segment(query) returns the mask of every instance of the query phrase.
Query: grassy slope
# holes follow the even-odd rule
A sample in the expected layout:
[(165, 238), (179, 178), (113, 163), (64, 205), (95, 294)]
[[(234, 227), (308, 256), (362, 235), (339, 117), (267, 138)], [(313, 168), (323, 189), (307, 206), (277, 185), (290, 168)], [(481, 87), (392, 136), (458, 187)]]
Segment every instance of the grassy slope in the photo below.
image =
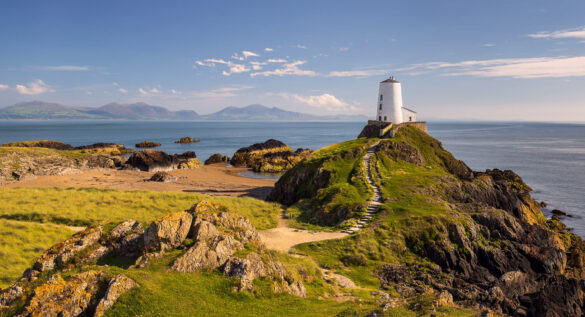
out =
[(350, 212), (349, 220), (339, 223), (335, 229), (353, 226), (354, 220), (364, 214), (367, 203), (373, 193), (367, 184), (364, 174), (363, 156), (373, 140), (369, 139), (358, 139), (344, 142), (326, 147), (314, 153), (305, 165), (314, 165), (330, 172), (331, 176), (327, 187), (320, 189), (314, 197), (303, 200), (298, 204), (287, 209), (286, 214), (291, 220), (291, 225), (304, 228), (322, 230), (327, 228), (318, 225), (325, 224), (319, 218), (333, 219), (337, 223), (338, 214), (346, 210)]
[[(21, 275), (24, 269), (28, 268), (43, 250), (71, 235), (72, 231), (66, 226), (86, 226), (95, 224), (105, 220), (121, 221), (132, 218), (147, 226), (155, 219), (170, 212), (187, 209), (200, 200), (211, 198), (205, 195), (190, 193), (168, 193), (137, 191), (124, 191), (89, 188), (80, 189), (44, 188), (2, 188), (0, 192), (0, 231), (0, 268), (4, 268), (4, 262), (9, 269), (0, 269), (0, 287), (6, 286)], [(248, 217), (259, 230), (276, 227), (281, 209), (280, 205), (249, 198), (213, 197), (211, 200)]]
[[(304, 244), (295, 247), (297, 252), (310, 256), (322, 267), (330, 268), (353, 279), (360, 286), (372, 289), (380, 287), (375, 273), (380, 266), (388, 263), (414, 265), (424, 268), (433, 265), (412, 252), (405, 242), (405, 237), (416, 232), (430, 232), (434, 224), (445, 221), (459, 221), (457, 214), (449, 209), (446, 202), (440, 198), (440, 191), (445, 182), (458, 181), (445, 169), (439, 155), (451, 155), (447, 152), (439, 149), (431, 149), (427, 145), (428, 137), (412, 129), (403, 129), (396, 137), (382, 142), (405, 142), (420, 149), (427, 165), (423, 167), (395, 159), (381, 152), (376, 152), (375, 162), (380, 173), (380, 179), (374, 179), (382, 184), (382, 195), (385, 200), (370, 226), (345, 239), (324, 241)], [(407, 307), (412, 308), (416, 314), (431, 310), (432, 302), (423, 296), (411, 299)], [(470, 311), (453, 309), (444, 309), (443, 313), (450, 315), (473, 315)], [(329, 228), (311, 224), (305, 225), (299, 217), (298, 226), (316, 230)], [(428, 193), (429, 188), (434, 188), (436, 195)], [(295, 207), (302, 208), (302, 204)], [(387, 290), (392, 294), (393, 290)]]

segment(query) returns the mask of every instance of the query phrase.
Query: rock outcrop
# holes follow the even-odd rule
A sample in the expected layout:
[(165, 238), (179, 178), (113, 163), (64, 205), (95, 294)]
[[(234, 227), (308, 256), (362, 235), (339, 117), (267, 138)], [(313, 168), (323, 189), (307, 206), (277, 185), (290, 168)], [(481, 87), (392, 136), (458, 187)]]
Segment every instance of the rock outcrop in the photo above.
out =
[(255, 172), (268, 172), (266, 173), (282, 172), (290, 169), (304, 159), (310, 156), (313, 150), (305, 149), (298, 149), (294, 151), (287, 145), (280, 141), (272, 139), (262, 143), (257, 143), (247, 147), (241, 148), (231, 157), (230, 164), (237, 166), (251, 167)]
[(158, 182), (173, 182), (177, 180), (177, 177), (173, 175), (166, 172), (160, 171), (152, 175), (149, 181)]
[(204, 163), (206, 165), (220, 163), (228, 163), (229, 161), (230, 160), (228, 156), (225, 156), (218, 153), (215, 153), (207, 159)]
[(147, 251), (163, 251), (169, 249), (173, 249), (181, 245), (187, 236), (190, 230), (192, 221), (192, 214), (181, 211), (168, 214), (152, 223), (144, 233), (144, 246)]
[(111, 279), (105, 292), (105, 294), (96, 307), (94, 315), (95, 317), (99, 317), (103, 316), (105, 312), (111, 308), (115, 303), (119, 297), (131, 289), (139, 286), (135, 281), (122, 274), (118, 274), (115, 278)]
[(143, 171), (149, 171), (153, 172), (162, 171), (166, 171), (176, 169), (186, 169), (199, 167), (201, 164), (197, 159), (196, 154), (192, 151), (185, 152), (182, 154), (172, 154), (170, 155), (162, 151), (154, 150), (143, 150), (132, 154), (126, 162), (126, 166), (129, 168), (136, 169)]
[(26, 141), (6, 143), (1, 146), (4, 147), (34, 147), (47, 148), (59, 150), (72, 150), (75, 148), (69, 144), (66, 144), (58, 141), (46, 140), (38, 140), (34, 141)]

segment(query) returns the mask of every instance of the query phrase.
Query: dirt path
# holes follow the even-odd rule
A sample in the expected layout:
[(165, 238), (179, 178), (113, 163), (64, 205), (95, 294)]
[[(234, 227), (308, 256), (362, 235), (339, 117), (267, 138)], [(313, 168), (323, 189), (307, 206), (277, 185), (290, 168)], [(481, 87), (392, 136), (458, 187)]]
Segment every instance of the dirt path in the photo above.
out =
[(259, 232), (262, 241), (263, 241), (267, 248), (284, 252), (288, 252), (293, 246), (303, 243), (342, 238), (348, 235), (347, 233), (339, 232), (312, 232), (305, 230), (297, 229), (288, 227), (286, 219), (281, 217), (277, 228), (275, 228)]

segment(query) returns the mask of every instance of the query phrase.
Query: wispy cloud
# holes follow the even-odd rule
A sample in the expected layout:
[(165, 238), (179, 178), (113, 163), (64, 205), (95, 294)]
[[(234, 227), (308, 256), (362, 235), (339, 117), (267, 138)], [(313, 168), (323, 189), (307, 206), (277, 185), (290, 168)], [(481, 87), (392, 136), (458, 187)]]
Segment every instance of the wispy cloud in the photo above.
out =
[(119, 88), (118, 91), (122, 93), (128, 93), (128, 90), (127, 90), (123, 88)]
[(271, 52), (275, 50), (272, 48), (265, 48), (264, 51), (269, 52)]
[(287, 93), (269, 93), (266, 95), (275, 95), (289, 100), (293, 100), (307, 105), (311, 107), (322, 109), (330, 111), (343, 111), (343, 112), (360, 110), (358, 108), (331, 94), (326, 93), (319, 95), (313, 95), (305, 96), (297, 94)]
[(278, 68), (273, 70), (261, 72), (255, 72), (250, 74), (251, 77), (262, 76), (266, 77), (271, 76), (284, 76), (288, 75), (301, 76), (316, 76), (318, 75), (315, 71), (311, 70), (304, 70), (299, 68), (299, 66), (305, 64), (307, 61), (295, 61), (283, 64), (282, 68)]
[(334, 71), (330, 72), (325, 76), (328, 77), (368, 77), (382, 75), (389, 73), (390, 70), (386, 69), (376, 69), (372, 70), (361, 70), (339, 71)]
[(302, 49), (307, 49), (307, 46), (305, 45), (297, 44), (296, 47)]
[(528, 35), (528, 37), (539, 39), (559, 39), (570, 38), (585, 39), (585, 26), (576, 28), (560, 30), (551, 32), (540, 32)]
[(240, 56), (238, 53), (234, 53), (231, 58), (237, 60), (243, 61), (248, 59), (250, 57), (258, 57), (259, 55), (253, 52), (249, 51), (242, 51)]
[(285, 59), (268, 59), (267, 62), (270, 63), (285, 63), (288, 61)]
[(452, 76), (502, 77), (521, 78), (556, 78), (585, 76), (585, 56), (579, 56), (575, 57), (548, 57), (526, 58), (499, 59), (481, 60), (472, 60), (452, 63), (446, 62), (435, 62), (412, 65), (401, 70), (416, 70), (441, 71), (445, 75)]
[(496, 45), (492, 43), (486, 43), (481, 46), (485, 47), (495, 47)]
[(42, 69), (52, 71), (89, 71), (91, 67), (85, 66), (65, 65), (59, 65), (57, 66), (47, 66), (41, 67)]
[(44, 83), (42, 80), (38, 79), (27, 84), (29, 85), (22, 85), (18, 84), (15, 86), (15, 90), (20, 94), (29, 95), (37, 95), (49, 92), (54, 92), (55, 90), (50, 86)]
[(349, 47), (342, 47), (337, 50), (340, 52), (348, 51), (349, 49)]
[(138, 91), (141, 96), (146, 97), (151, 97), (155, 95), (157, 95), (161, 93), (159, 89), (156, 88), (148, 89), (139, 88)]
[(204, 99), (219, 99), (237, 96), (237, 92), (250, 89), (255, 87), (246, 85), (244, 86), (226, 87), (220, 88), (204, 91), (197, 91), (190, 94), (192, 97)]
[(6, 90), (9, 89), (9, 86), (4, 84), (0, 84), (0, 91)]

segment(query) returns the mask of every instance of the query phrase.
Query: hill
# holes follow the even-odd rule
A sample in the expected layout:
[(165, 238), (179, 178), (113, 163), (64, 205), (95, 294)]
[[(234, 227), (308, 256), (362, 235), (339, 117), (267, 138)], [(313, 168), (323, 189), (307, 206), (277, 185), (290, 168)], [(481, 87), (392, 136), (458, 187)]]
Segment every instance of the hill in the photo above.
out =
[(270, 108), (262, 105), (251, 105), (244, 107), (227, 107), (217, 112), (206, 115), (200, 115), (191, 110), (171, 111), (163, 107), (150, 105), (142, 102), (128, 104), (112, 103), (97, 107), (79, 107), (38, 101), (20, 103), (0, 109), (0, 119), (23, 120), (21, 119), (44, 120), (164, 120), (207, 120), (220, 121), (224, 120), (237, 121), (364, 121), (368, 118), (364, 116), (335, 115), (329, 116), (318, 116), (296, 112), (288, 111), (275, 107)]
[[(395, 293), (397, 300), (410, 306), (416, 298), (420, 300), (433, 293), (449, 301), (453, 299), (456, 304), (478, 310), (488, 309), (503, 315), (536, 316), (558, 315), (575, 316), (585, 313), (585, 291), (581, 288), (585, 275), (585, 243), (577, 236), (569, 232), (557, 216), (547, 220), (530, 194), (531, 188), (513, 171), (488, 170), (481, 172), (472, 171), (443, 148), (439, 141), (412, 127), (402, 128), (392, 139), (362, 138), (327, 147), (314, 153), (313, 157), (295, 166), (280, 178), (268, 199), (288, 205), (287, 216), (297, 222), (297, 227), (319, 230), (359, 229), (350, 238), (299, 245), (296, 251), (315, 259), (320, 266), (346, 270), (346, 275), (367, 285), (375, 285)], [(369, 160), (372, 181), (381, 189), (378, 210), (370, 220), (367, 215), (373, 193), (365, 176), (364, 158), (368, 150), (373, 153)]]

